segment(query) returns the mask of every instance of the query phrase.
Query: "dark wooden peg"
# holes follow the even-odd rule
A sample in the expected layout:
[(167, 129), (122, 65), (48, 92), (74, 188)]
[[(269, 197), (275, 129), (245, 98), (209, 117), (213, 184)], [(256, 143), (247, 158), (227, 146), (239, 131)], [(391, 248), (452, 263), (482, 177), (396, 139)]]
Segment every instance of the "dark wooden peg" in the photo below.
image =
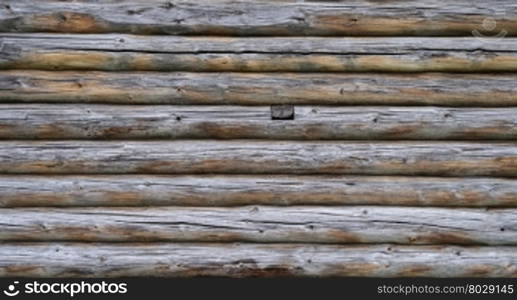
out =
[(272, 120), (293, 120), (295, 115), (294, 110), (294, 106), (292, 105), (271, 105), (271, 116)]

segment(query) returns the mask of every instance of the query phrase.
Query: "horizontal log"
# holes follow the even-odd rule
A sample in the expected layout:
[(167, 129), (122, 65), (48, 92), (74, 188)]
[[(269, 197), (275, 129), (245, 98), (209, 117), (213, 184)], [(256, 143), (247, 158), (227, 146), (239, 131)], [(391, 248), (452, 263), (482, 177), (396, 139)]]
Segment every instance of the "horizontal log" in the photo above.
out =
[(127, 70), (148, 71), (217, 71), (276, 72), (280, 71), (311, 72), (475, 72), (517, 71), (517, 38), (506, 38), (492, 44), (474, 37), (466, 38), (330, 38), (314, 37), (259, 37), (237, 38), (203, 37), (108, 35), (16, 34), (0, 34), (0, 46), (2, 50), (0, 57), (0, 69), (80, 70), (123, 71)]
[(484, 207), (502, 206), (506, 207), (517, 206), (517, 181), (497, 178), (465, 178), (346, 176), (244, 176), (240, 175), (212, 176), (161, 176), (139, 175), (93, 176), (49, 176), (1, 175), (0, 180), (0, 207), (49, 206), (228, 206), (260, 204), (281, 206), (290, 205), (394, 205), (417, 206), (461, 206)]
[(512, 74), (414, 74), (410, 75), (394, 74), (340, 74), (328, 73), (322, 74), (270, 73), (256, 74), (234, 73), (161, 73), (157, 72), (133, 73), (15, 71), (0, 71), (0, 102), (73, 102), (106, 103), (159, 104), (221, 104), (260, 105), (288, 103), (293, 104), (371, 105), (435, 105), (458, 106), (517, 106), (517, 76)]
[(160, 241), (181, 242), (221, 242), (298, 243), (378, 243), (423, 244), (508, 245), (517, 245), (517, 209), (430, 208), (371, 206), (334, 207), (306, 206), (273, 207), (269, 206), (249, 206), (232, 208), (174, 207), (144, 208), (32, 208), (0, 209), (0, 241), (32, 241), (131, 242), (156, 242)]
[(302, 106), (294, 108), (295, 120), (285, 121), (274, 120), (270, 106), (159, 106), (86, 105), (38, 104), (22, 105), (18, 104), (8, 105), (0, 105), (0, 139), (183, 139), (187, 138), (198, 139), (291, 139), (302, 140), (309, 139), (328, 140), (345, 139), (368, 140), (392, 140), (396, 139), (417, 140), (461, 139), (472, 140), (482, 139), (493, 140), (517, 139), (517, 108), (481, 108), (391, 107), (354, 107)]
[(265, 276), (307, 276), (414, 277), (517, 277), (517, 247), (502, 246), (498, 247), (419, 246), (375, 245), (349, 246), (325, 245), (273, 244), (165, 244), (161, 243), (145, 244), (129, 244), (55, 243), (48, 244), (20, 243), (1, 243), (0, 248), (0, 277), (7, 277), (157, 277), (223, 276), (234, 277)]
[[(268, 35), (410, 35), (414, 36), (457, 35), (471, 36), (474, 29), (487, 36), (517, 35), (517, 16), (515, 3), (510, 0), (498, 0), (496, 6), (486, 1), (449, 0), (437, 2), (429, 0), (391, 1), (376, 1), (358, 0), (342, 2), (332, 1), (218, 1), (208, 0), (192, 2), (186, 1), (72, 1), (36, 1), (4, 0), (0, 15), (0, 31), (23, 32), (40, 31), (90, 33), (122, 32), (140, 34)], [(495, 29), (482, 22), (488, 18), (495, 20)]]
[(504, 176), (513, 177), (517, 175), (517, 143), (410, 142), (288, 142), (259, 140), (243, 141), (186, 140), (169, 142), (159, 141), (94, 141), (20, 142), (10, 141), (0, 142), (0, 173), (68, 174), (133, 173), (212, 173), (255, 174), (341, 174), (384, 175), (474, 176)]

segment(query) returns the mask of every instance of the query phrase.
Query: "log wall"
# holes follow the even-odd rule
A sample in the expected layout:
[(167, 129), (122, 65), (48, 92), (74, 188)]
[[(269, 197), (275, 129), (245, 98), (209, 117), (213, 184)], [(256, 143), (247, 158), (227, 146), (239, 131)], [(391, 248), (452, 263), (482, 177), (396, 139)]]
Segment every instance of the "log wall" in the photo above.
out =
[(482, 277), (517, 277), (517, 8), (513, 1), (419, 0), (380, 1), (216, 0), (186, 1), (144, 0), (4, 0), (0, 5), (0, 258), (0, 277), (239, 276)]

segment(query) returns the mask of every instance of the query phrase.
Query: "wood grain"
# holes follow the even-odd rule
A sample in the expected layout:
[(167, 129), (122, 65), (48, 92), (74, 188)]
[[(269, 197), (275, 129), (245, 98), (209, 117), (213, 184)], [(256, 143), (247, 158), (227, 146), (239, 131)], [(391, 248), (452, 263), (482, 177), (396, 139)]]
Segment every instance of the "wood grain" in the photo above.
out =
[(305, 72), (502, 72), (517, 72), (517, 38), (507, 38), (490, 43), (475, 37), (455, 38), (436, 38), (414, 37), (384, 38), (278, 37), (257, 37), (235, 38), (207, 37), (151, 36), (139, 36), (112, 34), (100, 35), (19, 34), (5, 33), (0, 35), (0, 46), (2, 50), (0, 57), (0, 69), (82, 70), (125, 71), (202, 71), (278, 72), (282, 71)]
[(49, 206), (71, 207), (76, 206), (208, 206), (269, 205), (283, 206), (294, 205), (379, 205), (432, 206), (513, 207), (517, 206), (517, 182), (511, 179), (491, 178), (460, 178), (369, 176), (288, 176), (274, 175), (264, 176), (242, 175), (205, 175), (189, 176), (181, 175), (169, 176), (165, 175), (67, 176), (0, 175), (0, 207)]
[(0, 209), (0, 241), (39, 241), (43, 242), (60, 241), (102, 242), (155, 242), (159, 241), (188, 242), (324, 243), (374, 243), (429, 244), (502, 245), (517, 245), (517, 209), (491, 209), (391, 207), (379, 206), (351, 206), (347, 207), (301, 206), (278, 207), (266, 206), (249, 206), (230, 208), (173, 207), (145, 208), (32, 208)]
[(48, 244), (20, 243), (1, 243), (0, 248), (0, 277), (132, 277), (136, 276), (155, 277), (225, 276), (232, 277), (269, 276), (314, 276), (319, 277), (340, 276), (387, 277), (517, 277), (517, 248), (505, 246), (497, 247), (423, 246), (369, 245), (355, 246), (280, 244), (165, 244), (161, 243), (137, 244), (52, 243)]
[(363, 140), (444, 140), (451, 139), (478, 140), (517, 140), (517, 108), (448, 108), (426, 107), (381, 107), (367, 106), (355, 107), (303, 106), (295, 107), (294, 120), (274, 120), (270, 106), (138, 106), (70, 104), (33, 104), (25, 105), (15, 104), (9, 105), (0, 105), (0, 139), (189, 139), (229, 139), (326, 140), (348, 139)]
[[(237, 35), (314, 35), (433, 36), (445, 35), (452, 36), (471, 36), (474, 29), (487, 36), (494, 36), (501, 32), (507, 35), (517, 35), (517, 16), (515, 3), (510, 0), (498, 0), (496, 4), (484, 1), (449, 0), (437, 2), (430, 0), (388, 1), (376, 1), (358, 0), (342, 2), (336, 1), (220, 1), (208, 0), (192, 2), (183, 1), (38, 1), (3, 0), (4, 4), (0, 10), (0, 31), (20, 32), (43, 31), (59, 32), (92, 33), (122, 32), (140, 34)], [(482, 28), (483, 19), (493, 18), (497, 26), (492, 30)]]
[(158, 141), (88, 141), (22, 142), (6, 141), (0, 143), (0, 173), (69, 174), (83, 174), (160, 173), (174, 174), (183, 173), (278, 174), (351, 174), (374, 175), (419, 175), (442, 176), (502, 176), (515, 177), (517, 173), (517, 145), (513, 143), (410, 142), (294, 142), (243, 140), (222, 141), (206, 140), (183, 140), (170, 142)]
[[(517, 277), (517, 175), (517, 33), (517, 4), (507, 0), (494, 3), (478, 0), (315, 1), (289, 0), (172, 0), (73, 0), (3, 0), (0, 7), (0, 277), (263, 276), (470, 277)], [(270, 105), (294, 105), (294, 120), (272, 120)]]
[(355, 74), (315, 73), (308, 74), (294, 73), (183, 73), (137, 72), (130, 73), (108, 72), (82, 72), (8, 71), (0, 71), (0, 102), (112, 103), (149, 104), (227, 104), (250, 105), (286, 104), (375, 105), (434, 105), (457, 106), (517, 106), (517, 76), (512, 74), (448, 74), (444, 73), (426, 74)]

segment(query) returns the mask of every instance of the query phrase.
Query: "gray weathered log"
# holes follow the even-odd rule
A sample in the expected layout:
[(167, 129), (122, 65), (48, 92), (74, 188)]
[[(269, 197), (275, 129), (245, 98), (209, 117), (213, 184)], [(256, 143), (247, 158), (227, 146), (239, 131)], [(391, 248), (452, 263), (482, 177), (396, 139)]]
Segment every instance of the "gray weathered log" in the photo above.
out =
[(335, 206), (331, 207), (315, 206), (293, 206), (285, 207), (263, 206), (247, 206), (231, 208), (175, 207), (143, 208), (32, 208), (0, 209), (0, 241), (34, 241), (131, 242), (155, 242), (160, 241), (183, 242), (233, 242), (286, 243), (296, 242), (303, 243), (386, 243), (409, 244), (454, 244), (477, 245), (517, 245), (517, 209), (431, 208), (371, 206)]
[(510, 74), (416, 74), (409, 75), (393, 74), (335, 74), (331, 73), (319, 74), (272, 73), (258, 74), (230, 73), (174, 73), (140, 72), (128, 73), (16, 71), (0, 71), (0, 102), (87, 102), (110, 103), (156, 104), (222, 104), (261, 105), (286, 103), (297, 104), (323, 104), (366, 105), (370, 104), (393, 105), (497, 106), (517, 106), (517, 76)]
[(166, 244), (162, 243), (138, 244), (52, 243), (48, 244), (34, 243), (1, 243), (0, 248), (0, 277), (127, 277), (216, 276), (242, 277), (255, 276), (315, 276), (320, 277), (335, 276), (388, 277), (517, 277), (517, 247), (502, 246), (496, 247), (422, 246), (401, 246), (385, 244), (344, 246), (332, 245), (268, 244)]
[(259, 37), (237, 38), (202, 37), (107, 35), (16, 34), (5, 33), (0, 35), (0, 69), (87, 70), (121, 71), (128, 70), (151, 71), (236, 71), (257, 72), (280, 71), (313, 72), (422, 72), (426, 71), (467, 72), (517, 71), (517, 38), (504, 38), (492, 44), (474, 37), (466, 38), (348, 38), (296, 37)]
[[(474, 29), (487, 36), (504, 35), (517, 35), (517, 8), (515, 2), (508, 0), (498, 0), (497, 2), (457, 0), (434, 1), (430, 0), (394, 1), (375, 1), (359, 0), (339, 2), (335, 1), (226, 1), (205, 0), (201, 1), (104, 1), (96, 3), (95, 1), (38, 1), (4, 0), (0, 12), (0, 31), (21, 32), (42, 31), (88, 33), (122, 32), (140, 34), (193, 34), (216, 35), (394, 35), (414, 36), (459, 35), (471, 36)], [(496, 20), (496, 28), (483, 27), (483, 20), (489, 18)]]
[(342, 141), (326, 142), (249, 140), (216, 141), (212, 140), (152, 141), (72, 141), (47, 142), (11, 141), (0, 142), (0, 173), (75, 174), (82, 173), (86, 174), (157, 173), (172, 174), (187, 173), (276, 174), (332, 174), (397, 175), (472, 176), (517, 176), (517, 143), (449, 142), (352, 142)]
[(227, 106), (137, 106), (73, 104), (5, 104), (0, 106), (0, 139), (183, 139), (187, 138), (198, 139), (214, 138), (219, 139), (322, 139), (391, 140), (395, 139), (418, 140), (460, 139), (473, 140), (494, 140), (517, 139), (517, 108), (460, 108), (412, 107), (362, 107), (303, 106), (295, 107), (295, 120), (275, 120), (271, 107)]
[(419, 206), (458, 206), (489, 207), (496, 206), (513, 207), (517, 206), (517, 181), (497, 178), (465, 178), (346, 176), (283, 176), (279, 175), (259, 176), (228, 175), (210, 176), (121, 175), (111, 176), (46, 176), (2, 175), (0, 179), (0, 207), (49, 206), (228, 206), (260, 204), (281, 206), (290, 205), (392, 205)]

